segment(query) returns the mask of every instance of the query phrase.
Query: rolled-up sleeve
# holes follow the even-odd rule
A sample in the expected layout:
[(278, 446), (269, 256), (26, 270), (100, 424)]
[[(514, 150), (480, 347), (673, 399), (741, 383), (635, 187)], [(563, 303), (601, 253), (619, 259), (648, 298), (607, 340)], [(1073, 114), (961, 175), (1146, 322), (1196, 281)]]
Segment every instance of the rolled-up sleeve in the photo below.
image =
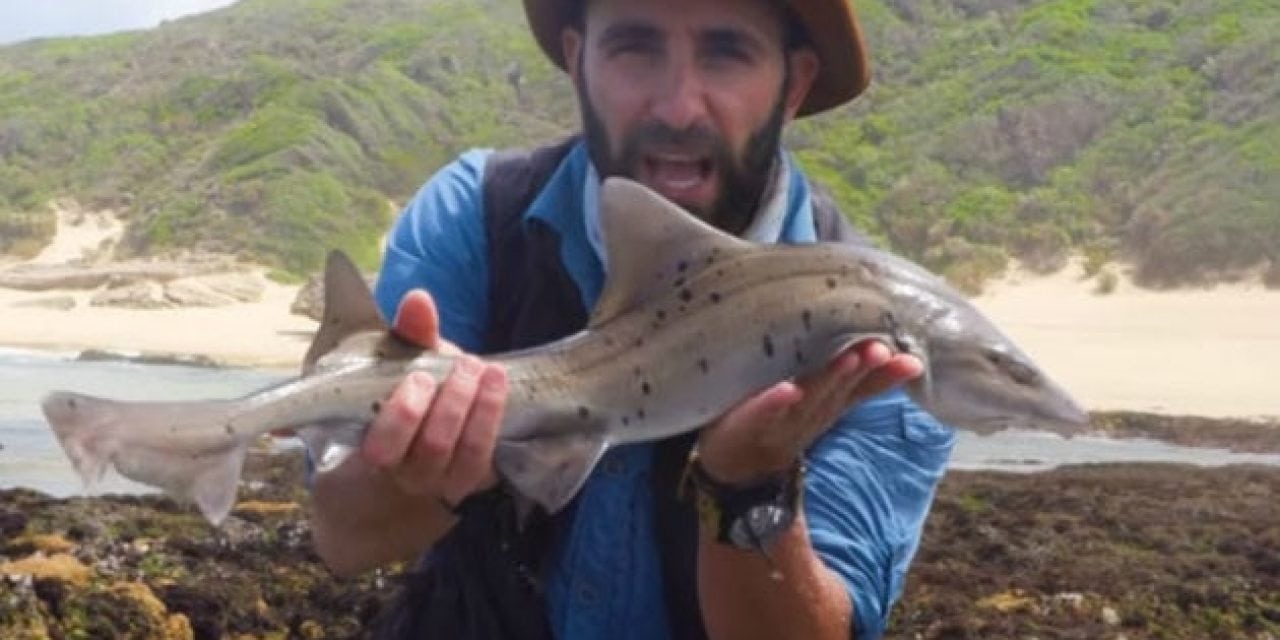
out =
[(893, 392), (865, 402), (844, 416), (809, 452), (805, 510), (813, 546), (826, 565), (843, 578), (854, 607), (855, 637), (866, 640), (882, 637), (893, 604), (901, 596), (906, 572), (918, 546), (923, 524), (955, 441), (955, 433), (914, 404), (903, 392)]
[(488, 273), (482, 183), (484, 167), (490, 151), (475, 150), (467, 152), (435, 174), (406, 206), (389, 235), (384, 260), (375, 289), (375, 296), (382, 313), (389, 319), (393, 318), (401, 300), (408, 291), (419, 287), (430, 292), (439, 310), (442, 335), (466, 351), (475, 352), (481, 347), (487, 314)]

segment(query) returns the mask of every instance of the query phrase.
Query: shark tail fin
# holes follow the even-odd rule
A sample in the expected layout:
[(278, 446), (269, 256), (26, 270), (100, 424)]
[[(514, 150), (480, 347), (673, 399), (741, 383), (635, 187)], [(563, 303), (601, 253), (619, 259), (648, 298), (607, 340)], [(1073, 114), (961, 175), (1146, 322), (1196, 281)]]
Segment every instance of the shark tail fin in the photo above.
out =
[(520, 441), (499, 441), (495, 454), (495, 464), (500, 474), (522, 495), (531, 499), (551, 513), (559, 511), (577, 494), (609, 445), (601, 432), (589, 431), (550, 436), (540, 436)]
[[(231, 414), (230, 401), (167, 403), (121, 402), (68, 392), (54, 392), (44, 398), (42, 409), (61, 446), (88, 488), (101, 479), (108, 467), (112, 467), (124, 477), (162, 489), (177, 497), (193, 501), (210, 523), (219, 524), (233, 507), (241, 470), (251, 438), (231, 434), (229, 425), (224, 432), (222, 426)], [(207, 438), (196, 454), (182, 454), (165, 445), (165, 439), (182, 437), (196, 432), (221, 435)]]

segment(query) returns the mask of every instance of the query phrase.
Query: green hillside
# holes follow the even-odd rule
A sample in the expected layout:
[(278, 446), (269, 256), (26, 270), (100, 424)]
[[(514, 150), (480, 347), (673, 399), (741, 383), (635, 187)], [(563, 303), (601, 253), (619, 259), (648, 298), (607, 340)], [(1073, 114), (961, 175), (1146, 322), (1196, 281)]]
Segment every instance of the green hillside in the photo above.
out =
[[(876, 61), (876, 85), (855, 104), (795, 126), (788, 139), (809, 171), (832, 187), (846, 212), (876, 237), (962, 283), (977, 283), (1015, 257), (1039, 269), (1057, 269), (1071, 250), (1083, 250), (1097, 262), (1116, 257), (1133, 262), (1142, 281), (1159, 286), (1222, 280), (1270, 264), (1269, 280), (1280, 282), (1280, 1), (1242, 0), (1227, 3), (1059, 0), (1032, 4), (1013, 0), (892, 0), (859, 3)], [(231, 252), (299, 273), (314, 269), (328, 247), (344, 247), (368, 266), (375, 261), (376, 239), (394, 215), (386, 201), (404, 201), (437, 166), (465, 147), (537, 143), (573, 130), (577, 114), (569, 83), (542, 59), (525, 29), (518, 2), (496, 0), (244, 0), (230, 8), (134, 34), (33, 42), (0, 49), (0, 251), (31, 252), (53, 228), (43, 203), (69, 194), (90, 205), (124, 207), (131, 221), (128, 249), (144, 254), (184, 246)]]

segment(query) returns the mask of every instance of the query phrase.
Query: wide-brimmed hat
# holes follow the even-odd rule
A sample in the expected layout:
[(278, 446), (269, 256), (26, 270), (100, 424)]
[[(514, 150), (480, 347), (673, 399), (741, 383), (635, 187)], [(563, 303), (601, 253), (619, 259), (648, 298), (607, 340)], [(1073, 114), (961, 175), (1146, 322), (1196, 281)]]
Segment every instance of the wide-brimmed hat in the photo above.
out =
[[(862, 93), (870, 82), (870, 71), (865, 40), (850, 0), (784, 0), (806, 30), (808, 41), (820, 58), (821, 66), (806, 99), (798, 111), (797, 116), (811, 115), (841, 105)], [(552, 62), (562, 69), (566, 69), (561, 40), (562, 31), (572, 18), (576, 4), (587, 0), (522, 0), (535, 40)]]

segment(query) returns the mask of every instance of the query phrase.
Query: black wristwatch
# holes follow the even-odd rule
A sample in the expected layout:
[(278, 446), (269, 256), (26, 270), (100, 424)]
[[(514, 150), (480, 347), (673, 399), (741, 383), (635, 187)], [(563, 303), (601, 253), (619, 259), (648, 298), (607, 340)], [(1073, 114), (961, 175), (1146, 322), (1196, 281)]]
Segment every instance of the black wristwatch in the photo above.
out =
[(764, 550), (792, 526), (802, 506), (805, 466), (799, 459), (786, 471), (768, 476), (745, 486), (724, 484), (706, 473), (695, 446), (690, 452), (679, 488), (681, 499), (693, 500), (702, 527), (716, 532), (716, 541), (741, 549)]

